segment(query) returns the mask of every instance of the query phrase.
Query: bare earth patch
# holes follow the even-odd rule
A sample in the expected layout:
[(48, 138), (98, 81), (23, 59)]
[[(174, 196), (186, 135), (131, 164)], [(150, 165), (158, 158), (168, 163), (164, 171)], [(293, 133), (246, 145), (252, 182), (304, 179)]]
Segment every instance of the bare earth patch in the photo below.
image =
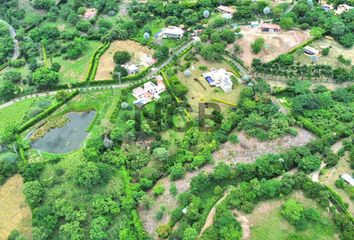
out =
[(0, 220), (0, 239), (6, 239), (12, 230), (17, 229), (29, 239), (32, 239), (31, 228), (31, 220), (32, 216), (31, 211), (29, 207), (25, 201), (25, 197), (23, 193), (23, 178), (19, 175), (15, 175), (7, 180), (5, 184), (0, 187), (0, 211), (1, 215)]
[[(176, 197), (171, 194), (169, 190), (171, 182), (168, 176), (159, 180), (156, 184), (160, 184), (165, 187), (165, 192), (159, 197), (155, 198), (151, 190), (147, 192), (147, 195), (153, 199), (154, 199), (154, 202), (150, 209), (145, 209), (141, 206), (139, 206), (139, 211), (140, 217), (144, 225), (145, 229), (149, 234), (151, 236), (155, 239), (157, 239), (156, 228), (161, 225), (169, 222), (169, 216), (172, 211), (177, 207), (177, 201)], [(174, 182), (177, 188), (179, 194), (186, 191), (190, 188), (190, 182), (192, 178), (200, 173), (201, 171), (210, 172), (212, 171), (212, 165), (207, 165), (196, 171), (192, 172), (187, 172), (183, 179), (178, 180)], [(162, 219), (158, 221), (154, 218), (159, 211), (162, 206), (166, 207), (166, 211)]]
[[(262, 32), (257, 28), (252, 28), (249, 26), (241, 27), (241, 32), (244, 37), (237, 41), (243, 51), (240, 55), (240, 57), (248, 67), (251, 65), (253, 58), (257, 58), (261, 59), (266, 62), (270, 61), (274, 59), (280, 55), (288, 52), (292, 49), (311, 37), (308, 31), (290, 30), (292, 31), (284, 31), (277, 33), (272, 33)], [(265, 42), (265, 46), (261, 52), (257, 54), (253, 54), (251, 48), (251, 44), (258, 38), (264, 38)]]
[(241, 132), (237, 133), (240, 141), (239, 145), (228, 142), (222, 145), (221, 149), (213, 153), (213, 156), (216, 162), (223, 162), (238, 163), (236, 162), (248, 163), (252, 162), (258, 157), (265, 154), (270, 153), (275, 153), (283, 151), (297, 146), (301, 146), (305, 145), (311, 141), (316, 138), (311, 133), (306, 130), (301, 128), (297, 128), (298, 133), (296, 137), (289, 135), (284, 136), (271, 141), (262, 142), (255, 138), (247, 136), (245, 132)]
[(113, 58), (115, 51), (128, 51), (132, 56), (132, 60), (128, 63), (133, 64), (141, 65), (143, 69), (144, 68), (152, 65), (156, 61), (152, 58), (154, 51), (146, 46), (143, 46), (136, 42), (131, 40), (127, 40), (123, 41), (116, 41), (112, 42), (110, 46), (104, 54), (100, 58), (96, 75), (95, 80), (108, 80), (112, 79), (112, 73), (114, 69), (115, 65)]

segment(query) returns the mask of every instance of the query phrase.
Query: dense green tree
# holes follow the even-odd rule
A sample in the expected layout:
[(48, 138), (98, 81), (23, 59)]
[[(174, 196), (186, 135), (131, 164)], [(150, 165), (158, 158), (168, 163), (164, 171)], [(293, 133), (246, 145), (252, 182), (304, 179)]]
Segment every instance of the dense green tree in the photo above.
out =
[(100, 171), (98, 167), (95, 163), (89, 162), (82, 162), (75, 168), (74, 177), (76, 184), (77, 184), (84, 187), (89, 188), (99, 183), (101, 179), (101, 176)]
[(299, 169), (303, 171), (308, 173), (319, 169), (321, 164), (321, 160), (317, 157), (312, 155), (313, 156), (307, 156), (301, 159), (299, 165)]
[(26, 197), (26, 200), (29, 205), (31, 208), (35, 208), (38, 207), (43, 199), (45, 193), (43, 188), (39, 181), (29, 181), (24, 184), (24, 189), (23, 191)]
[(118, 64), (124, 64), (131, 60), (131, 54), (129, 52), (125, 51), (117, 51), (116, 53), (115, 51), (113, 58), (115, 63)]
[(54, 87), (58, 82), (59, 80), (58, 73), (49, 69), (50, 68), (44, 67), (40, 67), (33, 73), (32, 80), (35, 85), (39, 88), (41, 89), (50, 88)]

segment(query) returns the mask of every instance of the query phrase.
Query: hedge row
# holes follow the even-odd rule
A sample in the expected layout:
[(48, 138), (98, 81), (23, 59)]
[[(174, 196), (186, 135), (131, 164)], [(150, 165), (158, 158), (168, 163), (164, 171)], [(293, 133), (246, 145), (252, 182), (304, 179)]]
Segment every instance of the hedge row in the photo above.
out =
[(0, 66), (0, 71), (1, 71), (6, 68), (9, 64), (9, 62), (8, 62), (4, 63), (4, 64)]
[(233, 55), (228, 52), (225, 54), (232, 59), (237, 62), (243, 67), (246, 69), (248, 69), (248, 68), (241, 59)]
[(93, 81), (95, 77), (97, 70), (100, 57), (102, 56), (105, 51), (109, 48), (110, 44), (108, 41), (107, 43), (106, 43), (98, 48), (93, 55), (90, 60), (89, 70), (85, 79), (86, 82)]
[(42, 120), (48, 116), (60, 107), (66, 103), (78, 94), (80, 92), (77, 90), (76, 90), (70, 94), (70, 95), (66, 97), (64, 101), (58, 103), (50, 107), (41, 113), (29, 120), (25, 123), (18, 129), (18, 133), (20, 133), (26, 130), (31, 127), (38, 122)]
[(306, 118), (299, 116), (295, 116), (295, 117), (303, 126), (306, 129), (318, 136), (323, 136), (324, 134), (324, 132), (319, 128), (318, 128), (316, 124), (315, 124), (310, 120)]
[(226, 59), (223, 59), (225, 62), (231, 66), (233, 73), (236, 77), (241, 78), (241, 73), (240, 73), (238, 68), (237, 67), (233, 62)]

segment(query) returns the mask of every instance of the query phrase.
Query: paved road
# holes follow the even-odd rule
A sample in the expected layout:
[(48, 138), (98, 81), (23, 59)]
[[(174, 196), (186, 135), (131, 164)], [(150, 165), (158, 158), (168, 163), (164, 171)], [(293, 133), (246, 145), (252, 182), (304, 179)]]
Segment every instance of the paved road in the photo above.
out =
[[(39, 93), (28, 95), (14, 99), (8, 102), (1, 105), (0, 104), (0, 109), (2, 109), (12, 105), (17, 102), (19, 102), (23, 100), (28, 99), (39, 97), (50, 96), (55, 95), (59, 90), (57, 91), (51, 91), (47, 92)], [(72, 92), (76, 90), (85, 91), (97, 90), (110, 89), (125, 88), (129, 86), (129, 84), (127, 83), (125, 84), (115, 84), (104, 86), (96, 86), (86, 87), (67, 89), (63, 91), (68, 92)]]
[(175, 51), (175, 53), (170, 56), (166, 61), (152, 71), (147, 75), (147, 78), (152, 78), (162, 69), (172, 62), (174, 58), (175, 57), (182, 53), (183, 51), (189, 47), (194, 43), (197, 41), (193, 39), (185, 44), (181, 47)]
[(5, 21), (1, 19), (0, 18), (0, 22), (2, 22), (6, 24), (9, 28), (11, 37), (13, 38), (14, 46), (14, 52), (12, 58), (13, 60), (18, 58), (20, 55), (20, 49), (18, 41), (15, 37), (16, 37), (16, 32), (14, 28), (9, 24)]

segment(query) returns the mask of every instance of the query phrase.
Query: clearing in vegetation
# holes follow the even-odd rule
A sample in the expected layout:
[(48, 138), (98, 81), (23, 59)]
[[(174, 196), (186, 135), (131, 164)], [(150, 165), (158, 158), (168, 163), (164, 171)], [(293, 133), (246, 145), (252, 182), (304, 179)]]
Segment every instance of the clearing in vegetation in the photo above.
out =
[(336, 192), (342, 197), (345, 202), (349, 204), (348, 209), (350, 213), (354, 214), (354, 203), (347, 192), (345, 190), (337, 188), (335, 185), (336, 180), (340, 178), (341, 175), (346, 173), (351, 175), (352, 171), (350, 167), (349, 158), (347, 153), (342, 157), (341, 157), (337, 165), (329, 169), (323, 169), (319, 177), (319, 181), (329, 187)]
[(1, 215), (0, 220), (0, 239), (6, 239), (12, 230), (16, 229), (20, 231), (28, 239), (32, 239), (31, 232), (32, 224), (31, 226), (32, 217), (31, 210), (25, 201), (25, 197), (23, 193), (23, 178), (19, 175), (15, 175), (8, 179), (3, 186), (0, 187), (0, 211)]
[[(287, 240), (291, 235), (295, 234), (303, 237), (303, 239), (316, 239), (327, 240), (339, 239), (335, 234), (335, 229), (329, 213), (322, 209), (318, 208), (318, 204), (314, 201), (305, 197), (302, 193), (297, 191), (283, 199), (275, 199), (262, 202), (255, 208), (251, 214), (245, 215), (249, 221), (249, 226), (251, 230), (250, 239), (253, 240), (271, 240), (275, 239), (280, 240)], [(301, 231), (302, 230), (297, 230), (282, 217), (280, 212), (282, 203), (289, 199), (295, 199), (307, 208), (316, 208), (321, 214), (323, 219), (328, 223), (325, 228), (311, 225), (308, 229)]]
[(156, 60), (152, 58), (154, 51), (146, 46), (143, 46), (136, 42), (131, 40), (126, 40), (124, 41), (116, 41), (112, 42), (110, 46), (106, 51), (100, 58), (96, 75), (95, 80), (112, 80), (112, 73), (114, 69), (115, 65), (113, 58), (115, 52), (120, 51), (127, 51), (132, 55), (132, 59), (127, 63), (130, 64), (140, 65), (140, 71), (147, 67), (148, 67), (155, 63)]
[(61, 66), (61, 68), (59, 72), (59, 83), (61, 84), (70, 83), (74, 83), (84, 81), (90, 66), (90, 61), (92, 57), (95, 52), (102, 44), (101, 42), (95, 41), (88, 41), (88, 45), (82, 56), (78, 59), (74, 60), (64, 59), (63, 56), (53, 58), (52, 63), (54, 62), (58, 62)]
[[(337, 58), (341, 55), (346, 59), (350, 59), (348, 60), (354, 61), (354, 49), (352, 48), (344, 48), (344, 47), (334, 40), (325, 37), (315, 41), (308, 45), (320, 51), (318, 55), (318, 64), (327, 65), (329, 65), (333, 67), (341, 67), (350, 68), (351, 65), (352, 67), (353, 62), (347, 66), (343, 64), (340, 64)], [(312, 64), (310, 57), (299, 51), (297, 54), (297, 52), (293, 53), (295, 61), (305, 64)], [(320, 52), (325, 48), (330, 48), (329, 53), (326, 57)]]
[[(240, 33), (244, 36), (235, 43), (241, 46), (242, 52), (240, 53), (240, 57), (247, 66), (251, 66), (252, 61), (255, 57), (261, 59), (265, 62), (268, 62), (276, 58), (280, 55), (288, 52), (311, 37), (308, 31), (290, 30), (292, 31), (283, 31), (276, 33), (266, 33), (262, 32), (257, 28), (252, 28), (248, 26), (243, 26)], [(258, 38), (264, 38), (265, 42), (264, 48), (261, 52), (257, 54), (253, 54), (251, 47), (251, 44)]]
[(243, 163), (249, 163), (253, 162), (256, 158), (262, 155), (269, 153), (275, 153), (283, 151), (289, 149), (293, 147), (306, 145), (306, 144), (315, 139), (315, 138), (311, 133), (306, 130), (301, 128), (297, 128), (297, 132), (298, 132), (296, 136), (287, 135), (278, 138), (271, 141), (261, 141), (256, 138), (247, 136), (245, 132), (242, 131), (237, 133), (240, 143), (236, 144), (228, 142), (222, 145), (221, 149), (213, 153), (213, 156), (216, 162), (227, 161), (225, 162), (236, 163), (240, 162)]

